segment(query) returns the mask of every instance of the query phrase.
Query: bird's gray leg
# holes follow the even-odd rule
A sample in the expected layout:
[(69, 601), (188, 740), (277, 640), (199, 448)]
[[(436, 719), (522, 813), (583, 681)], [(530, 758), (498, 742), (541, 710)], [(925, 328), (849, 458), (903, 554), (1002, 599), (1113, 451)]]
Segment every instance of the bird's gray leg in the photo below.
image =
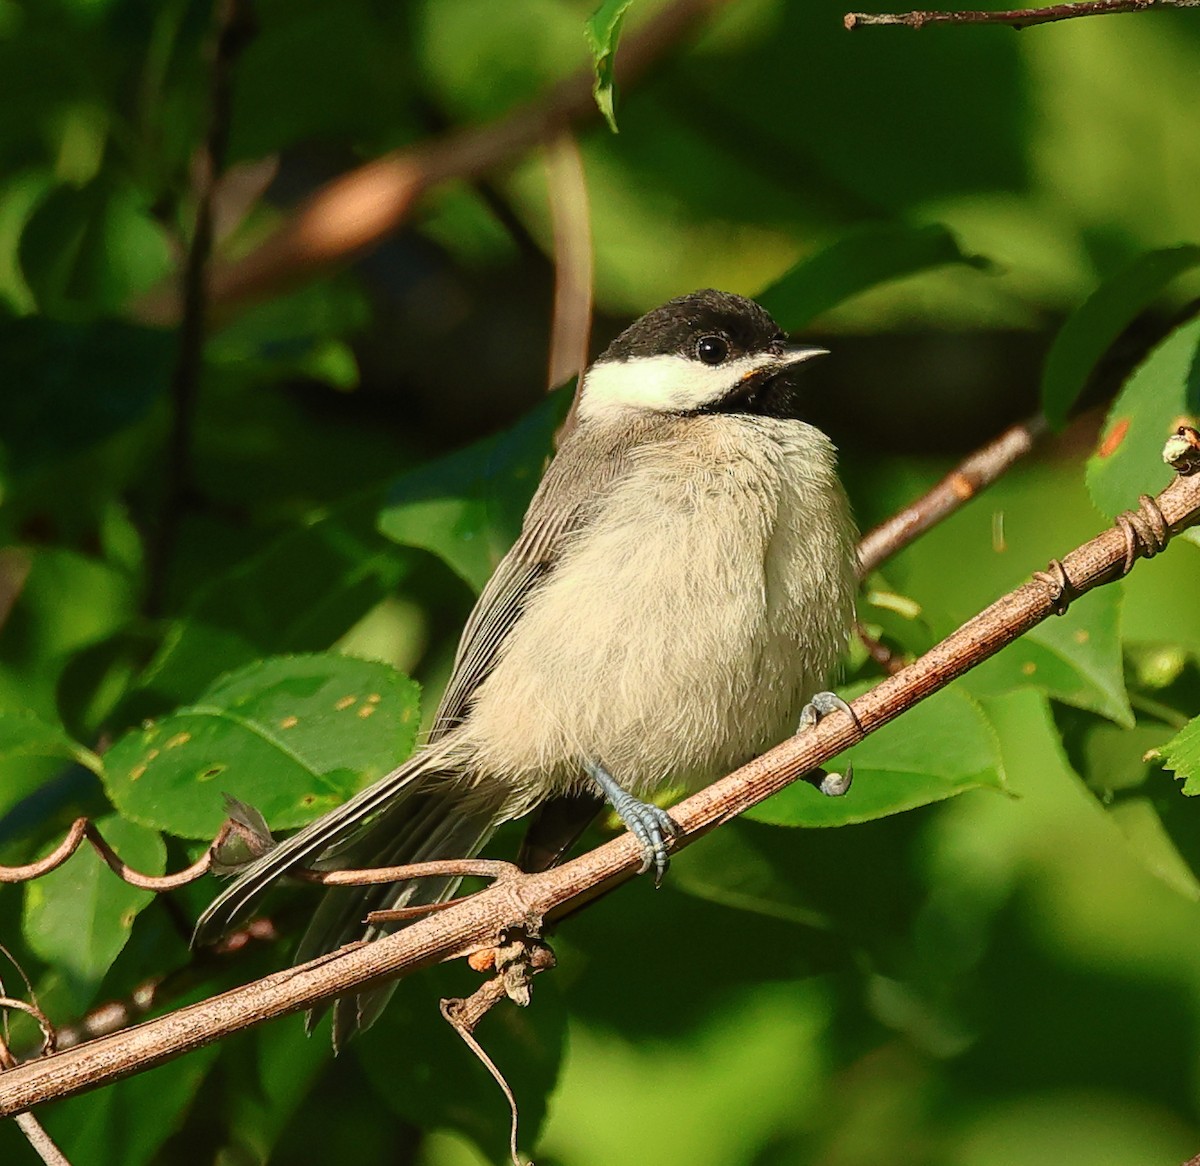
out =
[(638, 873), (646, 873), (653, 865), (655, 872), (655, 885), (659, 886), (669, 866), (668, 840), (678, 835), (681, 829), (666, 811), (655, 805), (641, 801), (624, 789), (599, 763), (585, 759), (583, 766), (622, 821), (643, 847), (643, 861)]
[[(851, 706), (837, 694), (830, 691), (816, 692), (802, 709), (797, 730), (797, 735), (816, 725), (822, 717), (837, 710), (846, 713), (861, 731), (861, 726)], [(853, 780), (853, 766), (848, 764), (844, 774), (829, 773), (821, 769), (815, 770), (805, 778), (822, 793), (831, 797), (843, 796), (850, 788)]]

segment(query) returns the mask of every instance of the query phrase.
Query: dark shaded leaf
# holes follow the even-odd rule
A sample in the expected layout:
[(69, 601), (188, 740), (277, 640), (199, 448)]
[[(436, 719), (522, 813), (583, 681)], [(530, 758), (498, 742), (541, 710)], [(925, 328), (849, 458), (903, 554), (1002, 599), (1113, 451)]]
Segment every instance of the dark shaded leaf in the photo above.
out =
[[(440, 1013), (440, 998), (468, 996), (478, 985), (478, 978), (462, 965), (432, 968), (402, 982), (379, 1023), (352, 1046), (378, 1094), (388, 1108), (422, 1128), (455, 1128), (470, 1137), (491, 1161), (507, 1160), (510, 1115), (507, 1103), (495, 1081)], [(528, 1152), (535, 1144), (563, 1058), (567, 1016), (553, 970), (534, 979), (532, 1006), (522, 1009), (503, 1000), (483, 1021), (474, 1033), (514, 1089), (520, 1112), (520, 1147)]]
[(42, 311), (49, 315), (91, 315), (117, 311), (136, 292), (145, 289), (167, 272), (171, 258), (164, 231), (147, 213), (134, 189), (115, 186), (103, 178), (79, 189), (65, 185), (47, 195), (30, 218), (21, 237), (19, 254), (22, 272)]
[(143, 418), (167, 386), (175, 345), (174, 337), (167, 333), (112, 320), (73, 324), (36, 317), (0, 318), (0, 363), (7, 388), (0, 395), (0, 442), (4, 443), (12, 473), (21, 473), (97, 444)]
[(1042, 409), (1053, 427), (1062, 427), (1097, 363), (1132, 320), (1153, 302), (1168, 284), (1182, 273), (1200, 264), (1200, 246), (1186, 245), (1148, 252), (1138, 257), (1102, 283), (1062, 326), (1046, 360), (1041, 387)]
[(556, 392), (509, 430), (399, 477), (391, 488), (379, 521), (379, 530), (398, 543), (424, 548), (438, 555), (473, 588), (479, 591), (520, 531), (522, 521), (552, 447), (552, 438), (571, 402), (571, 386)]

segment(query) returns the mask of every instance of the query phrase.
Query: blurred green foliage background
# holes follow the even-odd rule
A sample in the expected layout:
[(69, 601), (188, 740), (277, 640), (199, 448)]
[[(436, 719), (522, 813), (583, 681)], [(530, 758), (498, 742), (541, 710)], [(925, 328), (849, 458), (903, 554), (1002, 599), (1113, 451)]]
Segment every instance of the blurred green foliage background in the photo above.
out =
[[(198, 157), (209, 120), (213, 5), (197, 0), (0, 0), (0, 863), (19, 864), (47, 851), (82, 812), (141, 870), (176, 869), (197, 855), (221, 819), (226, 788), (262, 807), (281, 830), (326, 809), (406, 755), (444, 680), (472, 593), (514, 534), (567, 401), (544, 395), (556, 265), (547, 166), (536, 148), (477, 179), (440, 182), (399, 230), (330, 274), (271, 283), (254, 304), (214, 302), (195, 407), (176, 392), (178, 333), (154, 306), (181, 272), (196, 223)], [(478, 1033), (518, 1092), (524, 1149), (542, 1166), (780, 1166), (1158, 1166), (1200, 1151), (1200, 823), (1178, 780), (1200, 776), (1200, 563), (1186, 539), (1072, 609), (856, 751), (857, 786), (834, 811), (803, 786), (680, 854), (661, 893), (639, 880), (564, 923), (529, 1010), (496, 1009)], [(782, 322), (834, 350), (808, 382), (804, 410), (833, 434), (864, 530), (919, 494), (967, 451), (1044, 404), (1073, 420), (995, 486), (868, 579), (860, 615), (895, 652), (913, 655), (1168, 479), (1156, 451), (1173, 426), (1199, 413), (1196, 252), (1166, 249), (1200, 241), (1200, 14), (1163, 10), (1044, 26), (845, 30), (830, 0), (713, 2), (636, 83), (617, 88), (617, 135), (594, 113), (577, 125), (594, 233), (595, 351), (631, 317), (671, 296), (706, 285), (763, 297)], [(496, 117), (591, 66), (583, 29), (595, 0), (258, 0), (233, 72), (228, 147), (214, 202), (217, 269), (255, 252), (303, 198), (366, 161)], [(74, 1164), (343, 1162), (467, 1166), (505, 1160), (509, 1118), (497, 1089), (437, 1014), (436, 998), (470, 992), (474, 974), (451, 966), (403, 984), (384, 1020), (337, 1061), (291, 1017), (39, 1115)], [(89, 852), (27, 887), (0, 887), (0, 937), (59, 1026), (157, 981), (161, 1008), (180, 1005), (283, 965), (310, 898), (300, 889), (272, 904), (275, 937), (223, 954), (189, 952), (190, 923), (213, 892), (210, 879), (158, 900), (119, 884)], [(35, 1160), (11, 1121), (0, 1126), (4, 1162)], [(665, 3), (637, 0), (624, 23), (626, 45)], [(1088, 455), (1124, 421), (1129, 441), (1109, 459)], [(858, 650), (846, 680), (861, 687), (880, 673)], [(189, 458), (170, 453), (183, 408)], [(277, 726), (294, 714), (303, 734), (284, 743)]]

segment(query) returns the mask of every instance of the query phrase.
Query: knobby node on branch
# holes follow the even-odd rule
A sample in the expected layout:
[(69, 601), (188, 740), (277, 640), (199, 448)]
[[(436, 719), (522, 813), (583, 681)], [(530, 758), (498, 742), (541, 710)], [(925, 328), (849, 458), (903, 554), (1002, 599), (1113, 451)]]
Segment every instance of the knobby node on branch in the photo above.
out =
[(894, 14), (848, 13), (842, 19), (848, 32), (866, 26), (903, 26), (918, 30), (932, 24), (1001, 24), (1015, 29), (1091, 16), (1137, 12), (1151, 8), (1200, 8), (1200, 0), (1080, 0), (1073, 2), (1035, 8), (1024, 8), (1000, 11), (976, 10), (950, 11), (920, 10)]
[[(486, 952), (499, 967), (502, 951), (497, 936), (519, 936), (523, 945), (537, 941), (546, 925), (634, 876), (642, 859), (641, 845), (626, 833), (565, 864), (540, 873), (512, 875), (448, 909), (376, 941), (343, 949), (122, 1031), (0, 1073), (0, 1117), (18, 1113), (44, 1101), (74, 1095), (213, 1042), (264, 1020), (313, 1006), (446, 960)], [(682, 847), (762, 801), (962, 675), (1089, 590), (1123, 577), (1137, 560), (1159, 554), (1170, 537), (1200, 522), (1200, 439), (1193, 430), (1181, 429), (1164, 453), (1180, 473), (1157, 498), (1141, 497), (1138, 511), (1122, 515), (1114, 525), (1001, 598), (897, 675), (888, 677), (853, 702), (853, 717), (838, 712), (675, 806), (671, 812), (681, 831), (674, 845)], [(489, 1000), (510, 992), (503, 972), (499, 984), (463, 1005), (468, 1017), (487, 1010)], [(531, 955), (512, 981), (522, 995), (539, 959)]]

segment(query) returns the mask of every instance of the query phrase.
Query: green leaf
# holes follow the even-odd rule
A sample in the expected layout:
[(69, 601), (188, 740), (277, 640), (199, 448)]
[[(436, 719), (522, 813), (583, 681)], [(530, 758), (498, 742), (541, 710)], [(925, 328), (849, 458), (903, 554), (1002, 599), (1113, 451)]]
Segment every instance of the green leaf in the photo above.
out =
[(1101, 284), (1068, 319), (1059, 332), (1047, 357), (1041, 385), (1042, 408), (1052, 427), (1061, 428), (1083, 389), (1094, 367), (1133, 319), (1154, 301), (1167, 285), (1183, 272), (1200, 264), (1200, 246), (1184, 245), (1148, 252), (1138, 257)]
[(982, 787), (1004, 788), (1003, 767), (997, 742), (984, 711), (959, 685), (952, 686), (918, 704), (844, 754), (825, 763), (826, 770), (841, 771), (852, 761), (856, 780), (844, 798), (827, 798), (804, 782), (796, 782), (747, 813), (748, 818), (783, 826), (835, 826), (865, 822), (939, 801), (970, 789)]
[[(105, 973), (127, 943), (136, 915), (154, 899), (153, 893), (135, 888), (121, 880), (86, 844), (56, 871), (26, 884), (23, 929), (31, 948), (65, 977), (78, 1008), (86, 1008)], [(117, 815), (108, 815), (95, 822), (101, 834), (122, 860), (143, 874), (161, 874), (165, 868), (166, 850), (159, 835)]]
[(1200, 716), (1192, 720), (1175, 736), (1162, 747), (1163, 766), (1184, 780), (1183, 793), (1189, 796), (1200, 794)]
[(95, 445), (144, 417), (166, 387), (176, 342), (170, 334), (111, 320), (72, 325), (39, 317), (0, 319), (0, 367), (11, 390), (0, 392), (0, 440), (6, 448), (11, 472), (21, 473)]
[(972, 671), (964, 681), (972, 692), (980, 696), (991, 696), (1023, 687), (1035, 686), (1056, 699), (1081, 709), (1093, 711), (1126, 728), (1134, 723), (1125, 684), (1120, 629), (1121, 589), (1117, 585), (1096, 589), (1071, 605), (1063, 616), (1044, 621), (1007, 648)]
[(1111, 517), (1126, 509), (1135, 508), (1140, 493), (1158, 494), (1175, 474), (1162, 460), (1162, 448), (1165, 441), (1183, 421), (1195, 424), (1200, 413), (1200, 318), (1176, 330), (1134, 371), (1110, 408), (1099, 448), (1087, 463), (1087, 483), (1092, 499), (1101, 511)]
[(15, 709), (0, 709), (0, 767), (14, 759), (34, 756), (55, 757), (78, 762), (98, 773), (101, 765), (99, 758), (89, 750), (72, 739), (60, 726), (44, 720), (31, 710)]
[(379, 521), (379, 530), (398, 543), (424, 548), (438, 555), (475, 590), (481, 589), (520, 531), (522, 520), (552, 447), (553, 435), (570, 405), (572, 385), (557, 391), (511, 429), (401, 476), (391, 488)]
[(172, 258), (164, 229), (150, 216), (136, 191), (102, 178), (81, 188), (62, 186), (48, 195), (29, 218), (20, 240), (19, 259), (25, 279), (44, 314), (73, 315), (118, 311), (130, 297), (166, 274)]
[(915, 227), (900, 224), (873, 225), (852, 232), (816, 254), (802, 260), (756, 297), (786, 331), (794, 332), (846, 300), (880, 284), (945, 264), (965, 264), (985, 271), (991, 266), (988, 260), (963, 252), (954, 233), (938, 224)]
[(1172, 743), (1172, 727), (1156, 717), (1161, 713), (1172, 717), (1174, 711), (1155, 705), (1155, 715), (1141, 715), (1131, 728), (1120, 728), (1089, 713), (1059, 706), (1055, 710), (1055, 719), (1069, 763), (1123, 835), (1131, 851), (1148, 871), (1191, 901), (1200, 901), (1200, 837), (1196, 832), (1195, 807), (1179, 796), (1179, 785), (1167, 773), (1161, 759)]
[(585, 23), (585, 36), (593, 57), (595, 73), (593, 93), (597, 106), (614, 134), (618, 132), (614, 107), (614, 80), (613, 73), (616, 50), (622, 24), (633, 0), (605, 0)]
[(121, 737), (105, 756), (105, 785), (116, 806), (132, 819), (187, 838), (212, 838), (224, 817), (224, 791), (259, 808), (276, 829), (296, 826), (339, 804), (355, 790), (386, 773), (411, 753), (418, 723), (418, 685), (384, 664), (331, 654), (273, 657), (221, 678), (193, 704)]

